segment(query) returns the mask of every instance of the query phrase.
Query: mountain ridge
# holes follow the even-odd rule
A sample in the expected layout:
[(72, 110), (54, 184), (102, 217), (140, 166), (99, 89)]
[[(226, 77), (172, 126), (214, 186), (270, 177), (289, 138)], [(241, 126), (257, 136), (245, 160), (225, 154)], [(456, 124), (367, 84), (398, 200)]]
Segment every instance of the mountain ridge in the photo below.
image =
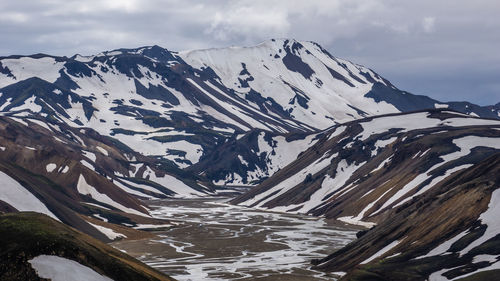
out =
[[(497, 118), (500, 108), (492, 107), (485, 108), (466, 103), (441, 103), (424, 96), (416, 96), (400, 90), (370, 69), (333, 56), (317, 43), (290, 39), (272, 39), (252, 47), (223, 48), (174, 52), (156, 45), (129, 49), (118, 49), (89, 56), (60, 57), (43, 55), (0, 57), (0, 111), (20, 109), (25, 111), (7, 113), (17, 115), (44, 115), (75, 127), (94, 127), (100, 134), (113, 137), (144, 154), (162, 158), (181, 168), (187, 168), (205, 159), (212, 158), (218, 146), (232, 137), (256, 129), (282, 134), (307, 132), (312, 133), (339, 123), (381, 114), (441, 107), (489, 118)], [(213, 180), (221, 184), (234, 182), (235, 173), (228, 173)], [(239, 173), (237, 182), (245, 184), (253, 180)], [(45, 92), (34, 95), (30, 92), (33, 87), (44, 88)], [(254, 173), (267, 169), (262, 164), (255, 168)], [(26, 93), (22, 99), (15, 94), (20, 91)], [(34, 81), (33, 76), (44, 81)]]

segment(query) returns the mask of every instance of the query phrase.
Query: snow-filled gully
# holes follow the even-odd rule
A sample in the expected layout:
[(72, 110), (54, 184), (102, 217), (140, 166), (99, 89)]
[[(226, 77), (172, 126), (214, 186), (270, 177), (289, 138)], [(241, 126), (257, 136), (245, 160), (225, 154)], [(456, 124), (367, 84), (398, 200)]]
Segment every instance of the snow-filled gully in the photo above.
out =
[(321, 258), (355, 239), (355, 230), (327, 224), (324, 219), (304, 216), (268, 212), (225, 204), (226, 199), (200, 199), (178, 200), (171, 199), (154, 201), (152, 215), (156, 217), (183, 222), (181, 226), (160, 232), (159, 239), (114, 242), (114, 246), (138, 258), (145, 263), (166, 273), (179, 280), (252, 280), (263, 277), (285, 276), (291, 280), (334, 280), (335, 276), (312, 270), (309, 265), (312, 259)]

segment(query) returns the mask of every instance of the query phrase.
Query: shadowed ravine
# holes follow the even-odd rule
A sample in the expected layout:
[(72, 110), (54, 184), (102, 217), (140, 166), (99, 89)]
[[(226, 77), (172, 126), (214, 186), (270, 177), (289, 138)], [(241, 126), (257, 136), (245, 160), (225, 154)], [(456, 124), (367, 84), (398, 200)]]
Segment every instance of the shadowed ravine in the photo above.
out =
[(182, 222), (182, 226), (159, 232), (160, 239), (115, 242), (113, 246), (123, 250), (151, 266), (179, 280), (312, 280), (332, 280), (334, 275), (326, 275), (321, 272), (309, 270), (310, 259), (322, 257), (347, 244), (355, 238), (355, 230), (340, 226), (329, 225), (324, 219), (267, 212), (224, 204), (227, 199), (197, 199), (195, 200), (168, 200), (154, 201), (151, 205), (154, 209), (151, 213), (156, 217)]

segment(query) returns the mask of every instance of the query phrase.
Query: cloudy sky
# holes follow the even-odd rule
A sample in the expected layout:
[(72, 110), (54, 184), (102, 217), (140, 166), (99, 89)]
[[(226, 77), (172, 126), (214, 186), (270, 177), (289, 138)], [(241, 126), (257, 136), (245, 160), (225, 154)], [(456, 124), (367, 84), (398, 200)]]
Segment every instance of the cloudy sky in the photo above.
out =
[(22, 1), (0, 0), (0, 55), (44, 53), (70, 56), (76, 53), (87, 55), (123, 47), (134, 47), (157, 44), (172, 50), (182, 50), (214, 47), (255, 45), (265, 40), (284, 37), (317, 42), (335, 55), (369, 67), (393, 82), (399, 88), (418, 94), (425, 94), (443, 101), (458, 100), (467, 100), (484, 105), (500, 102), (500, 2), (496, 0), (456, 0), (452, 1), (438, 0), (303, 0), (128, 0), (56, 0)]

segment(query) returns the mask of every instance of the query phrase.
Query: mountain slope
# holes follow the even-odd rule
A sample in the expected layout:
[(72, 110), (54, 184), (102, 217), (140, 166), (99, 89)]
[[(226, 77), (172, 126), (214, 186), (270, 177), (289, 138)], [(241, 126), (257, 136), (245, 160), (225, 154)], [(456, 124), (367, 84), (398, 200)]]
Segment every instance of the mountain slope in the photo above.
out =
[(310, 147), (317, 141), (319, 134), (315, 133), (311, 134), (301, 133), (281, 134), (258, 130), (253, 130), (245, 134), (236, 135), (217, 148), (198, 163), (185, 170), (196, 174), (201, 174), (218, 185), (235, 186), (251, 186), (259, 183), (284, 167), (296, 159), (298, 155)]
[(317, 269), (333, 272), (347, 272), (344, 280), (458, 280), (460, 276), (474, 278), (472, 274), (479, 273), (485, 278), (497, 275), (500, 230), (496, 221), (499, 206), (497, 190), (500, 179), (500, 121), (470, 117), (456, 112), (440, 110), (395, 114), (363, 119), (334, 127), (320, 135), (316, 143), (289, 165), (246, 193), (234, 199), (232, 203), (273, 211), (307, 214), (329, 218), (373, 228), (359, 233), (360, 238), (342, 249), (321, 260), (313, 261)]
[(233, 203), (276, 211), (321, 215), (363, 225), (370, 225), (385, 218), (385, 212), (408, 201), (432, 188), (437, 183), (448, 176), (482, 160), (496, 151), (500, 151), (500, 121), (467, 117), (455, 112), (445, 111), (432, 111), (374, 117), (348, 123), (330, 129), (309, 149), (303, 153), (292, 163), (246, 193), (234, 199)]
[(341, 280), (491, 280), (497, 278), (500, 267), (499, 257), (500, 249), (500, 231), (497, 218), (500, 205), (499, 187), (500, 177), (500, 154), (498, 153), (452, 176), (434, 187), (431, 191), (424, 193), (419, 199), (390, 211), (388, 218), (355, 241), (337, 252), (321, 260), (315, 261), (317, 268), (330, 271), (346, 271), (350, 273)]
[[(202, 196), (213, 193), (208, 183), (203, 184), (198, 177), (179, 172), (177, 168), (168, 166), (157, 159), (143, 156), (111, 138), (101, 136), (91, 129), (76, 129), (63, 124), (56, 125), (32, 118), (0, 117), (0, 176), (2, 183), (0, 190), (0, 208), (11, 211), (37, 211), (48, 215), (99, 239), (106, 241), (112, 240), (121, 235), (108, 235), (109, 231), (96, 226), (94, 219), (98, 219), (101, 227), (110, 228), (120, 227), (116, 224), (135, 227), (145, 223), (166, 223), (151, 218), (146, 207), (137, 198), (147, 199), (164, 198), (168, 196)], [(172, 176), (172, 171), (185, 177)]]
[[(392, 113), (438, 108), (446, 108), (487, 118), (499, 118), (498, 112), (488, 107), (482, 107), (465, 102), (457, 102), (443, 103), (425, 96), (414, 95), (398, 89), (391, 83), (369, 68), (333, 56), (317, 43), (287, 39), (273, 39), (252, 47), (237, 47), (179, 52), (180, 56), (193, 67), (200, 69), (210, 68), (215, 72), (225, 86), (232, 90), (239, 96), (255, 103), (264, 111), (269, 107), (259, 102), (266, 99), (280, 104), (292, 117), (318, 129), (324, 129), (331, 126), (332, 122), (341, 123), (370, 116)], [(254, 97), (258, 93), (258, 100)]]

